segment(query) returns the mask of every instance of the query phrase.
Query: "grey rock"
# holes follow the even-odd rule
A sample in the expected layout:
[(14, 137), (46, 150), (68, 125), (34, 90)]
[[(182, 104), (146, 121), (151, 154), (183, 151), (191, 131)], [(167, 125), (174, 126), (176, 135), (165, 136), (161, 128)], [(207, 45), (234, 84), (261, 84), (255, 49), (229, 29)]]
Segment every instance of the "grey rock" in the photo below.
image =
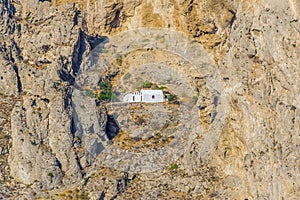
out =
[[(32, 199), (38, 196), (49, 198), (54, 193), (78, 187), (96, 199), (104, 191), (107, 198), (115, 196), (115, 174), (125, 169), (141, 173), (139, 178), (119, 193), (115, 199), (155, 199), (160, 198), (173, 199), (299, 199), (297, 191), (300, 184), (298, 176), (300, 96), (299, 80), (299, 36), (300, 26), (299, 17), (300, 3), (294, 0), (224, 1), (207, 0), (183, 1), (94, 1), (50, 1), (27, 0), (15, 1), (0, 0), (0, 170), (0, 199)], [(86, 96), (85, 89), (95, 90), (102, 75), (112, 78), (103, 72), (111, 67), (111, 72), (119, 72), (116, 77), (131, 73), (131, 78), (115, 83), (116, 89), (122, 91), (136, 89), (148, 79), (166, 86), (180, 97), (189, 98), (195, 95), (196, 105), (187, 102), (183, 110), (186, 114), (180, 118), (157, 115), (154, 108), (150, 114), (154, 118), (129, 129), (128, 117), (124, 108), (97, 102), (95, 98)], [(165, 148), (140, 149), (136, 146), (131, 150), (121, 148), (111, 143), (105, 131), (108, 125), (112, 137), (119, 131), (107, 116), (110, 106), (118, 112), (117, 119), (123, 129), (127, 128), (133, 137), (150, 140), (163, 125), (174, 121), (180, 124), (165, 131), (170, 136), (176, 135), (177, 139)], [(114, 60), (122, 55), (122, 65), (115, 65)], [(87, 187), (81, 182), (90, 175)], [(178, 168), (171, 171), (170, 166), (178, 163)], [(156, 29), (139, 29), (142, 27), (159, 27)], [(139, 71), (133, 66), (142, 66)], [(57, 186), (62, 189), (53, 191)], [(170, 34), (175, 29), (177, 34)]]

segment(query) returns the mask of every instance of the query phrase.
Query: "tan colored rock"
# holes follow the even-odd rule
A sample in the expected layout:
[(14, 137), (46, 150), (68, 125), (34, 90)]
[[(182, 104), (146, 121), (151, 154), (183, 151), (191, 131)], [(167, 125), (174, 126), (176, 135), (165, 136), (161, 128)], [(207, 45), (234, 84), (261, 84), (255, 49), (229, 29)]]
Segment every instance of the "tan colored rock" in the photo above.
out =
[[(47, 197), (70, 190), (74, 198), (80, 193), (74, 188), (80, 189), (82, 195), (96, 200), (104, 192), (110, 198), (116, 195), (116, 199), (210, 199), (299, 199), (299, 147), (300, 117), (299, 58), (299, 0), (263, 0), (243, 1), (198, 0), (190, 1), (164, 0), (147, 1), (135, 0), (116, 1), (92, 0), (86, 1), (70, 0), (42, 1), (35, 0), (7, 1), (1, 0), (0, 5), (0, 140), (1, 144), (0, 189), (0, 198), (24, 198)], [(175, 156), (180, 159), (151, 173), (151, 167), (157, 167), (159, 159), (150, 156), (144, 159), (153, 163), (146, 166), (130, 157), (116, 158), (112, 163), (100, 163), (102, 155), (106, 162), (122, 151), (100, 153), (100, 141), (109, 142), (104, 133), (107, 120), (104, 104), (94, 110), (96, 103), (94, 98), (87, 99), (81, 92), (75, 99), (73, 90), (84, 91), (83, 84), (88, 82), (92, 88), (97, 86), (100, 76), (97, 71), (90, 76), (82, 76), (82, 72), (90, 67), (88, 63), (82, 63), (91, 51), (97, 56), (107, 53), (96, 48), (104, 39), (100, 36), (106, 36), (108, 41), (119, 36), (122, 40), (115, 45), (122, 51), (105, 58), (110, 62), (110, 72), (120, 71), (112, 82), (114, 86), (122, 87), (118, 79), (137, 67), (148, 63), (166, 65), (187, 78), (176, 80), (178, 90), (183, 91), (182, 87), (191, 82), (194, 90), (186, 95), (197, 92), (196, 103), (202, 129), (188, 142), (182, 155), (177, 155), (176, 146), (165, 161)], [(203, 65), (199, 74), (192, 70), (196, 58), (192, 57), (182, 62), (180, 55), (193, 55), (194, 49), (179, 52), (156, 48), (151, 41), (151, 36), (145, 36), (141, 52), (133, 51), (137, 38), (121, 38), (122, 32), (147, 27), (182, 32), (192, 41), (203, 46), (199, 55), (203, 57)], [(125, 191), (117, 193), (118, 172), (128, 170), (131, 178), (133, 169), (145, 169), (149, 172), (140, 174), (125, 187)], [(213, 67), (217, 74), (214, 78), (206, 76), (209, 67)], [(143, 78), (152, 70), (138, 71), (134, 73)], [(164, 47), (164, 36), (155, 39), (159, 47)], [(113, 62), (120, 55), (124, 57), (120, 65)], [(134, 167), (125, 169), (123, 163), (136, 163)], [(214, 84), (207, 81), (219, 78), (223, 80)], [(114, 165), (123, 167), (108, 170), (107, 166)], [(137, 76), (133, 85), (140, 84)], [(146, 135), (141, 143), (146, 141), (150, 136)], [(115, 144), (105, 144), (106, 149)]]

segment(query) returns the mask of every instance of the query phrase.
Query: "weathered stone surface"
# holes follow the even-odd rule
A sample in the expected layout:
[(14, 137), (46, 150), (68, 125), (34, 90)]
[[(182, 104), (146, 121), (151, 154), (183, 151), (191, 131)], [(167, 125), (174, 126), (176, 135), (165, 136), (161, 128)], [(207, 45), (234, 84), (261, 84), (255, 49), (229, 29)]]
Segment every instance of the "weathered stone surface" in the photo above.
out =
[[(0, 198), (30, 199), (63, 193), (68, 190), (79, 189), (67, 194), (73, 197), (79, 195), (96, 199), (100, 197), (122, 199), (210, 199), (299, 199), (298, 189), (300, 184), (298, 174), (300, 118), (299, 47), (300, 24), (299, 20), (300, 2), (295, 0), (266, 0), (246, 1), (242, 0), (146, 1), (137, 0), (115, 1), (91, 0), (87, 1), (69, 0), (42, 1), (38, 0), (22, 0), (18, 1), (0, 0)], [(144, 106), (142, 112), (130, 112), (130, 109), (96, 100), (98, 85), (101, 78), (108, 78), (117, 92), (121, 93), (141, 87), (144, 81), (152, 81), (167, 88), (183, 99), (190, 99), (194, 104), (185, 103), (188, 115), (183, 115), (183, 120), (178, 120), (178, 110), (153, 107), (152, 114), (146, 110), (152, 106)], [(118, 122), (129, 131), (123, 142), (119, 137), (107, 137), (105, 131), (108, 121), (107, 114), (115, 115)], [(161, 141), (165, 137), (158, 138), (153, 131), (153, 127), (174, 136), (179, 132), (183, 135), (168, 147), (169, 151), (165, 151)], [(123, 181), (124, 190), (117, 191), (117, 184), (122, 170), (129, 171), (130, 182)], [(125, 114), (126, 110), (134, 120), (127, 124)], [(176, 121), (173, 128), (160, 126)], [(143, 114), (148, 121), (137, 120)], [(167, 117), (158, 113), (167, 113)], [(180, 34), (169, 34), (173, 31)]]
[(44, 113), (39, 113), (42, 111), (36, 111), (36, 113), (26, 105), (29, 99), (25, 99), (24, 103), (18, 102), (12, 112), (12, 126), (11, 128), (13, 141), (9, 162), (10, 163), (11, 175), (16, 180), (26, 184), (31, 184), (35, 181), (39, 181), (43, 183), (45, 188), (54, 188), (54, 186), (61, 183), (62, 173), (57, 164), (55, 156), (54, 157), (47, 143), (47, 124), (37, 125), (48, 115), (44, 107)]

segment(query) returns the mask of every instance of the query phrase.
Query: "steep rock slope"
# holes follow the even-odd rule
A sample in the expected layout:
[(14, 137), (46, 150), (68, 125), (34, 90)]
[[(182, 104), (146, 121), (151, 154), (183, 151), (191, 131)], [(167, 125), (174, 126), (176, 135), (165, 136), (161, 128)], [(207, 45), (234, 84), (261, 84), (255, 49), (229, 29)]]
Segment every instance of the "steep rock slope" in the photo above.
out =
[[(61, 194), (58, 199), (66, 196), (64, 191), (71, 190), (68, 195), (78, 199), (78, 187), (82, 192), (82, 197), (87, 196), (93, 199), (103, 196), (121, 199), (151, 199), (155, 198), (170, 199), (210, 198), (223, 199), (299, 199), (299, 170), (297, 166), (299, 158), (300, 106), (299, 33), (299, 1), (277, 0), (238, 1), (200, 0), (183, 1), (171, 0), (142, 1), (138, 0), (128, 1), (52, 1), (24, 0), (18, 1), (0, 0), (1, 45), (0, 50), (0, 140), (1, 144), (0, 153), (0, 198), (15, 198), (55, 197), (55, 194)], [(221, 132), (207, 158), (203, 161), (202, 141), (201, 134), (193, 140), (189, 149), (181, 158), (162, 171), (140, 174), (128, 184), (128, 176), (120, 178), (120, 173), (123, 169), (108, 169), (87, 150), (94, 146), (81, 143), (82, 138), (74, 121), (76, 114), (72, 105), (72, 98), (76, 77), (84, 68), (82, 62), (95, 47), (103, 41), (104, 36), (109, 38), (131, 29), (137, 29), (142, 27), (167, 28), (185, 33), (190, 39), (202, 45), (213, 59), (217, 70), (223, 81), (224, 88), (216, 98), (212, 98), (210, 93), (201, 93), (198, 98), (200, 120), (208, 130), (212, 122), (212, 108), (220, 98), (226, 102), (226, 114)], [(98, 107), (97, 114), (99, 127), (104, 129), (107, 122), (106, 111), (103, 107)], [(200, 89), (206, 82), (188, 70), (181, 73), (194, 79)], [(131, 65), (124, 62), (120, 67), (125, 68)], [(97, 132), (90, 137), (100, 137)], [(120, 189), (120, 182), (127, 186)]]

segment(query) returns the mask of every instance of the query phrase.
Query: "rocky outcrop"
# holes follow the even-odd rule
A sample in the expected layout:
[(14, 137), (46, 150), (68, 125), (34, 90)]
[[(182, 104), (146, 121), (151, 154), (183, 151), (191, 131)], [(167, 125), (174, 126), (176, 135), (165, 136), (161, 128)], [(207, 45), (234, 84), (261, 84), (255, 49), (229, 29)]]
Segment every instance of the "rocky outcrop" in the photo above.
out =
[[(71, 63), (79, 60), (73, 59), (73, 55), (77, 53), (75, 47), (78, 39), (80, 39), (80, 32), (78, 27), (74, 25), (74, 17), (76, 13), (76, 9), (71, 6), (66, 8), (61, 14), (52, 7), (48, 10), (49, 2), (32, 1), (19, 5), (17, 16), (22, 17), (26, 13), (25, 18), (18, 19), (20, 24), (20, 34), (22, 37), (17, 40), (20, 50), (20, 59), (14, 64), (19, 67), (15, 70), (16, 78), (4, 78), (15, 83), (10, 85), (23, 86), (16, 91), (22, 94), (12, 113), (11, 135), (13, 143), (11, 147), (9, 160), (10, 166), (10, 173), (14, 180), (27, 184), (32, 184), (35, 182), (42, 182), (42, 188), (49, 189), (60, 186), (63, 183), (68, 184), (73, 183), (81, 179), (81, 172), (76, 153), (72, 148), (73, 144), (73, 136), (71, 132), (71, 123), (72, 113), (70, 96), (72, 91), (71, 86), (75, 73)], [(62, 48), (55, 48), (60, 45)], [(60, 20), (64, 17), (64, 22)]]
[[(264, 1), (262, 8), (256, 4), (250, 5), (246, 3), (242, 3), (237, 7), (236, 18), (228, 32), (228, 38), (226, 42), (226, 52), (219, 69), (229, 90), (223, 92), (229, 103), (226, 121), (217, 147), (212, 156), (216, 161), (214, 165), (220, 167), (225, 174), (224, 180), (216, 194), (222, 194), (226, 193), (228, 198), (265, 198), (269, 199), (286, 198), (291, 199), (296, 197), (297, 178), (293, 175), (297, 170), (292, 159), (300, 156), (295, 154), (297, 146), (297, 140), (294, 134), (300, 130), (297, 125), (297, 117), (299, 102), (298, 98), (299, 89), (296, 82), (299, 72), (295, 67), (299, 61), (295, 53), (298, 44), (294, 36), (300, 34), (295, 21), (296, 13), (290, 12), (291, 6), (290, 2), (281, 3), (274, 1)], [(198, 149), (196, 141), (194, 149)], [(189, 158), (187, 164), (192, 163)]]
[[(299, 82), (299, 3), (293, 0), (221, 1), (217, 0), (165, 1), (161, 0), (151, 1), (93, 1), (58, 0), (54, 1), (24, 0), (16, 1), (0, 0), (0, 183), (0, 198), (23, 198), (48, 197), (53, 194), (64, 194), (65, 190), (78, 189), (67, 194), (78, 197), (80, 188), (82, 197), (128, 199), (183, 198), (250, 199), (297, 199), (299, 183), (297, 176), (298, 145), (300, 93)], [(174, 119), (178, 115), (174, 105), (166, 104), (172, 108), (166, 113), (177, 114), (169, 117), (157, 114), (165, 109), (153, 108), (154, 113), (146, 117), (151, 122), (145, 123), (139, 120), (135, 130), (128, 129), (127, 137), (115, 137), (111, 116), (115, 115), (120, 122), (126, 122), (124, 109), (116, 113), (109, 113), (109, 107), (117, 105), (94, 100), (98, 93), (98, 84), (104, 74), (118, 91), (138, 88), (147, 78), (166, 87), (180, 98), (190, 100), (184, 108), (198, 109), (188, 111), (192, 116)], [(154, 127), (161, 126), (164, 119), (176, 123), (169, 127), (165, 124), (159, 131), (167, 130), (168, 138), (152, 133), (140, 138), (137, 129), (150, 126), (153, 121)], [(126, 171), (132, 179), (117, 193), (120, 171)], [(184, 134), (176, 143), (170, 142), (178, 132)], [(144, 155), (131, 149), (134, 145), (143, 150)], [(147, 112), (135, 112), (128, 110), (138, 118)], [(159, 150), (170, 144), (169, 151)], [(114, 134), (107, 136), (107, 129)], [(105, 70), (109, 71), (113, 76), (105, 74)], [(140, 29), (138, 34), (131, 30)], [(140, 173), (134, 176), (134, 169)]]
[(2, 94), (11, 95), (18, 95), (22, 88), (20, 81), (18, 65), (17, 67), (16, 63), (19, 58), (20, 60), (20, 50), (15, 41), (14, 40), (14, 33), (17, 32), (17, 25), (13, 17), (15, 13), (15, 8), (12, 4), (7, 1), (3, 0), (0, 5), (1, 14), (0, 15), (1, 30), (0, 31), (1, 34), (0, 39), (1, 43), (0, 52), (1, 59), (0, 60), (1, 65), (0, 74), (0, 79), (1, 83), (0, 88)]
[[(54, 188), (55, 185), (60, 185), (62, 180), (62, 172), (60, 168), (61, 167), (58, 159), (53, 156), (51, 147), (49, 147), (48, 134), (48, 128), (49, 124), (46, 123), (42, 125), (41, 122), (47, 122), (46, 118), (50, 115), (46, 108), (45, 103), (41, 102), (36, 102), (37, 109), (31, 107), (32, 101), (29, 99), (24, 99), (24, 103), (18, 102), (12, 112), (12, 119), (13, 123), (11, 128), (13, 141), (10, 158), (11, 174), (17, 180), (25, 184), (31, 184), (36, 181), (42, 182), (45, 188)], [(43, 108), (43, 114), (41, 111)]]
[[(299, 29), (294, 27), (298, 26), (293, 21), (297, 14), (289, 11), (292, 9), (290, 2), (274, 1), (264, 1), (264, 6), (241, 4), (237, 10), (237, 19), (233, 24), (227, 41), (228, 51), (220, 68), (223, 75), (230, 79), (226, 83), (232, 87), (240, 84), (235, 93), (230, 94), (231, 100), (227, 126), (220, 141), (224, 154), (224, 160), (230, 160), (226, 173), (231, 177), (239, 173), (239, 180), (249, 184), (248, 189), (249, 195), (254, 198), (267, 198), (271, 199), (282, 198), (295, 198), (297, 179), (295, 175), (297, 170), (291, 159), (299, 156), (295, 155), (297, 144), (297, 140), (294, 133), (299, 132), (299, 126), (297, 126), (297, 117), (299, 102), (299, 88), (296, 80), (300, 74), (296, 67), (299, 63), (296, 54), (297, 42), (294, 36), (299, 34)], [(229, 68), (237, 69), (229, 72)], [(246, 187), (240, 187), (243, 191)], [(238, 162), (235, 158), (240, 158)], [(244, 167), (236, 167), (240, 165)]]

